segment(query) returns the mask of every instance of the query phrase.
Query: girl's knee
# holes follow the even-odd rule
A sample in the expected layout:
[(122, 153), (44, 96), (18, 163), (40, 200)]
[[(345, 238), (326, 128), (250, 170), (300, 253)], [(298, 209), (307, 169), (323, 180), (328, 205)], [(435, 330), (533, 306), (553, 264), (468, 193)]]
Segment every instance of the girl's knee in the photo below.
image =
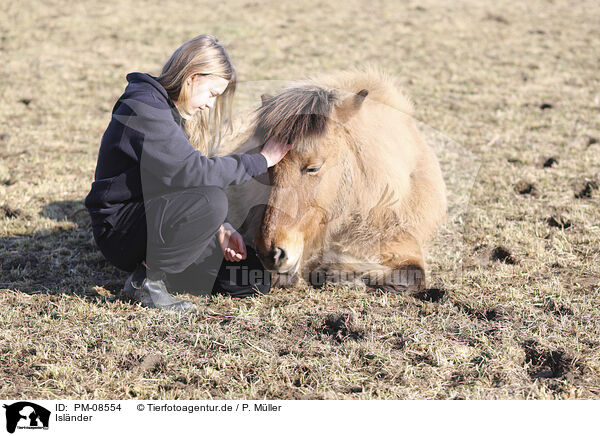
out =
[(228, 200), (226, 195), (223, 189), (219, 187), (215, 186), (206, 186), (202, 188), (202, 193), (207, 197), (211, 210), (219, 222), (224, 222), (227, 216), (228, 210)]

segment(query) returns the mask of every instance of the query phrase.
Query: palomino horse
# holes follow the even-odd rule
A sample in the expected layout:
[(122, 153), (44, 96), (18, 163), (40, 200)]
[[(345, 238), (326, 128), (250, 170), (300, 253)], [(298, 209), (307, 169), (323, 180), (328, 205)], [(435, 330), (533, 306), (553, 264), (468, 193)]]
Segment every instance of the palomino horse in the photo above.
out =
[(295, 83), (272, 96), (264, 95), (254, 121), (242, 143), (233, 150), (220, 150), (219, 154), (257, 151), (267, 138), (275, 136), (294, 145), (280, 163), (269, 169), (268, 174), (227, 190), (230, 203), (229, 221), (239, 228), (247, 243), (253, 243), (265, 267), (277, 274), (274, 284), (281, 286), (293, 285), (301, 278), (315, 285), (326, 282), (359, 284), (391, 291), (419, 290), (425, 286), (425, 247), (445, 218), (446, 208), (445, 186), (437, 159), (418, 131), (412, 116), (412, 104), (398, 89), (391, 77), (373, 68), (364, 71), (354, 71), (322, 76)]

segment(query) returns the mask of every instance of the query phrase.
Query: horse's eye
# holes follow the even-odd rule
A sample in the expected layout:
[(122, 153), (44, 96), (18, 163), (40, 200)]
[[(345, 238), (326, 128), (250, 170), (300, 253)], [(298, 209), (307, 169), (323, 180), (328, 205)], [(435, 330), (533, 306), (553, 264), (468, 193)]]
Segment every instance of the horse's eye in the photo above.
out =
[(321, 168), (322, 164), (321, 166), (315, 167), (305, 167), (304, 170), (307, 173), (314, 173), (318, 172)]

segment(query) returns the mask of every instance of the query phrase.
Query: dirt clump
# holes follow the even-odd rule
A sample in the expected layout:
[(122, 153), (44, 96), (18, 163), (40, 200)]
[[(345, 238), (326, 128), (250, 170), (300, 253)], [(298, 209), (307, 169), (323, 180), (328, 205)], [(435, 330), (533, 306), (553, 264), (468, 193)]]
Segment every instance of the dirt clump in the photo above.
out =
[(564, 230), (570, 228), (572, 224), (568, 219), (561, 215), (557, 215), (546, 218), (545, 222), (551, 227), (559, 228)]
[(355, 316), (349, 312), (344, 313), (328, 314), (325, 318), (321, 328), (321, 332), (339, 342), (343, 342), (347, 340), (356, 340), (364, 337), (364, 333), (361, 329), (357, 327)]
[(492, 251), (489, 258), (493, 261), (500, 262), (513, 265), (517, 263), (516, 259), (515, 259), (511, 253), (506, 247), (502, 246), (496, 246)]
[(521, 195), (526, 195), (537, 196), (538, 192), (536, 188), (533, 183), (528, 182), (524, 181), (521, 181), (514, 185), (514, 191)]

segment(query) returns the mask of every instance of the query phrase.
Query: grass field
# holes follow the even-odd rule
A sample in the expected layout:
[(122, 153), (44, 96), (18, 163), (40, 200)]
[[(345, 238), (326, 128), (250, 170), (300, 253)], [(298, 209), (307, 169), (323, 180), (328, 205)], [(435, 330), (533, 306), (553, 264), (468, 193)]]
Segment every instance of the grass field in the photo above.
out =
[[(0, 25), (0, 330), (0, 398), (158, 399), (259, 398), (347, 399), (352, 398), (453, 399), (598, 398), (600, 394), (600, 47), (600, 6), (597, 1), (534, 0), (521, 4), (488, 0), (447, 2), (442, 0), (289, 2), (235, 0), (223, 2), (77, 2), (28, 0), (3, 4)], [(416, 116), (435, 144), (454, 198), (468, 199), (432, 246), (428, 258), (433, 290), (418, 296), (389, 295), (344, 287), (274, 289), (270, 295), (250, 300), (191, 296), (199, 311), (194, 314), (165, 313), (126, 304), (114, 298), (127, 276), (106, 263), (94, 244), (83, 200), (91, 185), (100, 139), (129, 71), (158, 73), (164, 61), (182, 42), (200, 33), (213, 33), (227, 46), (242, 82), (272, 84), (318, 72), (342, 70), (371, 61), (393, 74), (415, 102)], [(260, 96), (240, 86), (239, 108), (257, 103)], [(455, 243), (444, 243), (449, 232)]]

